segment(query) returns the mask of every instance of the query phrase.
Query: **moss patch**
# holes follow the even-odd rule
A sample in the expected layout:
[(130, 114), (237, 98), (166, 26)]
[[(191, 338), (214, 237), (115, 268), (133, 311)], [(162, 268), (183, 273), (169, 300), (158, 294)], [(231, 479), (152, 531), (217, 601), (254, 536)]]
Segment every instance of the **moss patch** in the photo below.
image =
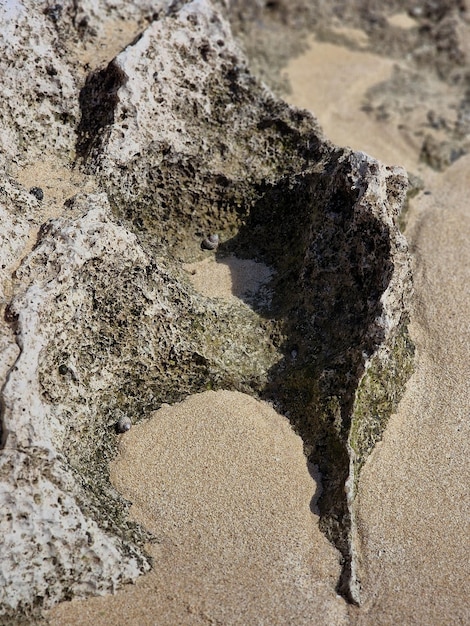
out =
[(405, 389), (406, 382), (413, 372), (414, 352), (414, 346), (410, 338), (407, 326), (408, 321), (405, 317), (393, 340), (387, 350), (386, 358), (380, 354), (375, 355), (360, 382), (356, 394), (354, 405), (350, 439), (350, 444), (355, 454), (354, 467), (355, 487), (358, 480), (360, 471), (376, 443), (381, 440), (384, 431), (391, 415), (396, 409)]

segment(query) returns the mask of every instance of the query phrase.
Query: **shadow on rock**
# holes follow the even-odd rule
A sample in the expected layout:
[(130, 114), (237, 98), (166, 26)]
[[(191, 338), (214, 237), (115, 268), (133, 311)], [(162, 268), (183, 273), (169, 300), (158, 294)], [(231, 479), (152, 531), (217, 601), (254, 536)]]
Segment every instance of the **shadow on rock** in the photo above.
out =
[[(343, 559), (343, 574), (337, 590), (352, 602), (356, 600), (349, 587), (351, 576), (351, 515), (346, 489), (350, 473), (349, 437), (355, 397), (366, 363), (385, 339), (385, 330), (377, 321), (383, 318), (382, 296), (389, 285), (393, 270), (389, 227), (374, 214), (367, 202), (360, 202), (363, 192), (357, 184), (357, 173), (348, 156), (339, 151), (321, 172), (307, 173), (282, 180), (278, 184), (265, 187), (237, 236), (221, 246), (220, 254), (233, 253), (240, 257), (255, 258), (274, 268), (276, 273), (270, 285), (273, 292), (273, 310), (264, 313), (275, 316), (281, 328), (285, 358), (269, 371), (269, 382), (264, 391), (265, 399), (275, 402), (278, 409), (287, 416), (303, 439), (309, 462), (318, 465), (322, 476), (323, 490), (318, 502), (322, 530), (341, 552)], [(377, 165), (366, 163), (372, 174)]]

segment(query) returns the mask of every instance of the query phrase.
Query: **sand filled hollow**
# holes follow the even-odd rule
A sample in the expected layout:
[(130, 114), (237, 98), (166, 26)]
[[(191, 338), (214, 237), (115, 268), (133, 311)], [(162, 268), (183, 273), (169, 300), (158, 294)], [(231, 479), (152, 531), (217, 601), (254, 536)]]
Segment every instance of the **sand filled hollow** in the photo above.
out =
[(191, 396), (175, 406), (164, 406), (153, 414), (151, 419), (134, 427), (122, 437), (119, 455), (111, 467), (112, 482), (121, 493), (132, 502), (131, 516), (155, 534), (156, 542), (148, 547), (155, 563), (152, 572), (115, 596), (63, 604), (49, 613), (50, 624), (74, 624), (79, 609), (81, 624), (201, 624), (205, 623), (238, 624), (259, 623), (260, 615), (269, 615), (269, 624), (311, 624), (311, 615), (321, 615), (319, 624), (345, 624), (345, 603), (334, 592), (339, 572), (338, 554), (318, 529), (318, 518), (314, 511), (319, 488), (314, 468), (308, 467), (300, 438), (292, 430), (287, 420), (266, 404), (239, 392), (207, 392)]

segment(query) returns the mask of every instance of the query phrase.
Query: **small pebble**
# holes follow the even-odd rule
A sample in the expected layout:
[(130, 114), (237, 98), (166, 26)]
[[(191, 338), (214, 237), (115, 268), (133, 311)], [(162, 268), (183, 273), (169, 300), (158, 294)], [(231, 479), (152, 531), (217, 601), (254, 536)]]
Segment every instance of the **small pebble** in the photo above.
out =
[(219, 236), (216, 234), (211, 234), (201, 242), (201, 247), (202, 249), (211, 250), (216, 250), (219, 244)]
[(131, 422), (130, 418), (126, 416), (122, 416), (118, 421), (116, 425), (116, 431), (120, 434), (124, 433), (130, 430), (131, 426)]
[(39, 187), (31, 187), (29, 191), (29, 193), (33, 195), (40, 201), (42, 201), (44, 197), (44, 195), (43, 190)]

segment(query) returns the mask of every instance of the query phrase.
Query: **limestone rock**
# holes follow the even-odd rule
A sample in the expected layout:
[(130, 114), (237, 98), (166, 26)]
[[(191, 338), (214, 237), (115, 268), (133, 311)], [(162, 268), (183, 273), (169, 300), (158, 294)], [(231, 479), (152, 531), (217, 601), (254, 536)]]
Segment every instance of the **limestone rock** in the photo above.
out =
[[(108, 462), (115, 453), (116, 437), (115, 424), (124, 411), (137, 421), (149, 415), (149, 410), (213, 383), (221, 386), (260, 387), (266, 382), (265, 362), (278, 360), (277, 353), (263, 336), (257, 316), (244, 306), (238, 314), (228, 305), (224, 312), (201, 302), (162, 265), (150, 261), (136, 241), (135, 236), (112, 221), (106, 195), (78, 196), (66, 207), (71, 216), (49, 221), (41, 230), (38, 243), (15, 273), (20, 286), (6, 314), (13, 321), (20, 350), (3, 389), (3, 470), (1, 487), (10, 515), (2, 520), (5, 552), (2, 558), (2, 593), (0, 604), (5, 615), (52, 604), (62, 598), (113, 591), (118, 584), (132, 580), (150, 567), (139, 546), (145, 537), (125, 521), (127, 505), (109, 485)], [(250, 337), (256, 336), (256, 346), (248, 353), (245, 349)], [(200, 318), (197, 334), (191, 327)], [(19, 554), (32, 556), (21, 561)], [(16, 472), (8, 472), (13, 463)]]
[(128, 248), (128, 257), (139, 252), (132, 247), (133, 236), (111, 229), (112, 244), (98, 233), (107, 227), (99, 221), (102, 216), (96, 206), (101, 201), (98, 196), (90, 213), (75, 231), (72, 226), (59, 232), (59, 225), (49, 227), (57, 237), (53, 242), (47, 239), (47, 228), (40, 233), (43, 241), (18, 271), (17, 276), (26, 289), (8, 308), (8, 319), (14, 319), (19, 352), (2, 391), (4, 409), (2, 419), (3, 438), (1, 492), (8, 514), (1, 518), (4, 551), (2, 555), (0, 614), (11, 618), (16, 612), (27, 613), (42, 605), (47, 606), (61, 598), (114, 590), (118, 584), (134, 579), (149, 566), (138, 550), (123, 546), (122, 540), (104, 531), (79, 506), (81, 484), (73, 479), (71, 467), (61, 455), (67, 431), (79, 417), (76, 412), (66, 412), (63, 407), (52, 407), (45, 398), (40, 380), (41, 353), (60, 328), (54, 324), (50, 309), (55, 308), (63, 323), (69, 323), (73, 308), (58, 307), (62, 289), (69, 285), (70, 277), (91, 258), (96, 257), (109, 245), (116, 254), (120, 248)]
[[(68, 63), (63, 60), (63, 48), (60, 44), (52, 15), (45, 12), (48, 5), (44, 3), (36, 3), (19, 0), (13, 0), (0, 6), (0, 73), (2, 77), (2, 115), (0, 119), (1, 153), (4, 168), (8, 165), (10, 160), (24, 159), (39, 155), (53, 145), (57, 151), (71, 152), (75, 138), (74, 126), (79, 114), (76, 80)], [(22, 98), (18, 97), (18, 89), (20, 85)]]
[[(0, 164), (4, 168), (10, 167), (11, 162), (27, 162), (39, 157), (45, 152), (51, 152), (71, 158), (75, 149), (76, 127), (79, 120), (79, 101), (78, 96), (85, 74), (81, 59), (85, 57), (88, 47), (103, 39), (105, 29), (110, 30), (113, 23), (128, 21), (135, 24), (137, 29), (169, 5), (169, 1), (152, 2), (145, 0), (130, 3), (105, 1), (98, 3), (87, 0), (74, 1), (66, 0), (59, 3), (29, 0), (9, 0), (0, 6), (0, 73), (2, 77), (2, 114), (0, 118)], [(21, 98), (17, 93), (21, 87)]]
[[(273, 281), (275, 311), (270, 311), (283, 332), (287, 354), (293, 345), (299, 355), (294, 364), (287, 359), (271, 370), (265, 395), (278, 403), (302, 433), (313, 460), (322, 467), (325, 492), (320, 504), (325, 531), (340, 549), (346, 566), (341, 591), (356, 601), (359, 593), (349, 587), (354, 549), (352, 545), (354, 477), (380, 433), (410, 371), (410, 345), (406, 331), (411, 276), (406, 244), (396, 225), (407, 187), (406, 173), (399, 168), (386, 168), (364, 154), (336, 148), (327, 142), (311, 115), (287, 106), (251, 77), (242, 54), (231, 38), (228, 24), (210, 3), (202, 0), (186, 3), (180, 11), (152, 23), (139, 40), (126, 48), (106, 69), (91, 76), (84, 90), (82, 121), (79, 130), (79, 151), (86, 170), (95, 173), (107, 190), (117, 216), (135, 232), (145, 250), (154, 255), (166, 250), (179, 259), (198, 258), (200, 233), (220, 231), (224, 242), (218, 251), (261, 260), (278, 271)], [(393, 383), (381, 385), (381, 409), (376, 412), (370, 385), (365, 389), (373, 371), (384, 382), (399, 360), (402, 374), (392, 376)], [(366, 396), (370, 412), (363, 411)], [(349, 502), (344, 487), (349, 484)]]
[(0, 233), (0, 301), (4, 306), (11, 291), (11, 275), (25, 245), (28, 238), (31, 225), (37, 223), (37, 216), (38, 200), (9, 178), (5, 177), (0, 184), (0, 219), (2, 226)]
[[(402, 168), (388, 168), (367, 156), (328, 143), (311, 114), (291, 108), (254, 79), (222, 13), (206, 0), (192, 0), (167, 10), (162, 2), (148, 27), (107, 66), (90, 73), (80, 93), (67, 61), (55, 56), (56, 31), (64, 42), (77, 35), (68, 3), (59, 17), (43, 12), (44, 59), (33, 69), (30, 58), (23, 69), (33, 75), (48, 60), (57, 64), (64, 88), (40, 87), (46, 93), (42, 118), (28, 100), (21, 116), (13, 103), (6, 118), (11, 130), (3, 147), (4, 155), (22, 155), (19, 138), (25, 131), (27, 150), (41, 152), (48, 133), (63, 130), (56, 150), (69, 150), (80, 111), (76, 148), (80, 165), (97, 179), (101, 193), (79, 195), (65, 204), (63, 216), (42, 225), (36, 246), (15, 271), (14, 296), (5, 313), (17, 345), (4, 341), (11, 363), (2, 392), (2, 491), (13, 516), (3, 520), (5, 545), (18, 547), (2, 554), (2, 610), (8, 616), (70, 596), (106, 592), (149, 568), (142, 547), (146, 534), (127, 521), (127, 504), (109, 485), (108, 462), (116, 452), (116, 422), (125, 415), (138, 422), (162, 405), (208, 388), (240, 390), (272, 400), (301, 432), (310, 460), (319, 465), (323, 476), (322, 527), (343, 556), (343, 576), (338, 589), (352, 601), (359, 601), (354, 516), (354, 496), (360, 468), (385, 426), (411, 369), (411, 350), (406, 329), (411, 276), (406, 243), (396, 226), (408, 183)], [(207, 298), (195, 293), (181, 267), (181, 261), (201, 258), (200, 239), (213, 231), (221, 235), (216, 254), (261, 260), (273, 269), (271, 306), (259, 308)], [(89, 14), (81, 39), (93, 38), (93, 24), (100, 21), (92, 3), (73, 3), (79, 24)], [(70, 116), (57, 127), (54, 119), (66, 102)], [(23, 3), (12, 3), (19, 24), (24, 25)], [(20, 244), (4, 254), (8, 266), (20, 252)], [(32, 557), (22, 562), (21, 581), (14, 569), (21, 553)], [(48, 520), (52, 520), (43, 542), (37, 540)], [(147, 3), (138, 4), (141, 20), (148, 13)], [(13, 226), (25, 238), (25, 223)]]
[(82, 92), (82, 112), (77, 149), (87, 171), (96, 174), (106, 188), (117, 215), (139, 234), (139, 240), (154, 251), (168, 249), (179, 258), (195, 258), (194, 245), (207, 233), (226, 229), (226, 237), (235, 233), (254, 199), (263, 192), (258, 188), (269, 182), (300, 172), (310, 159), (309, 152), (328, 150), (327, 142), (322, 146), (321, 132), (313, 117), (290, 108), (277, 99), (251, 76), (243, 55), (231, 36), (229, 24), (209, 2), (188, 2), (177, 12), (152, 23), (137, 41), (130, 45), (103, 70), (90, 75)]
[[(106, 533), (80, 509), (73, 494), (74, 486), (69, 474), (59, 462), (39, 448), (26, 451), (4, 449), (0, 458), (0, 490), (3, 513), (0, 525), (2, 536), (2, 565), (0, 569), (0, 619), (9, 623), (23, 615), (35, 616), (38, 606), (52, 606), (60, 598), (113, 592), (120, 584), (134, 580), (147, 567), (141, 557), (128, 548), (124, 551), (122, 542)], [(35, 413), (36, 422), (42, 415)]]

